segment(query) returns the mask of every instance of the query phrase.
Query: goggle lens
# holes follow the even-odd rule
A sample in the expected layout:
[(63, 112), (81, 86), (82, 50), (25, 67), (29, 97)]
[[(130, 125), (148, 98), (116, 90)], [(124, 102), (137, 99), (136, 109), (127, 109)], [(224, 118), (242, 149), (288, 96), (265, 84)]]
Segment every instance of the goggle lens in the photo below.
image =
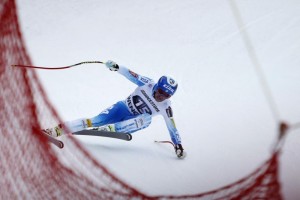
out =
[(161, 95), (165, 97), (165, 98), (169, 98), (171, 95), (163, 91), (162, 89), (158, 88), (157, 92)]

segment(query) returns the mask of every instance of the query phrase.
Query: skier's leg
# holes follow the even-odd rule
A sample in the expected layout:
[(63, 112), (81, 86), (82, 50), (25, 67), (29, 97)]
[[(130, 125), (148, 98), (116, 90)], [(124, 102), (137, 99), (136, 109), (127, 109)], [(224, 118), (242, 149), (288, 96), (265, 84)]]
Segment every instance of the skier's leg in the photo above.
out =
[(118, 122), (101, 126), (100, 125), (99, 130), (101, 130), (117, 132), (132, 133), (145, 128), (149, 126), (151, 122), (151, 118), (152, 119), (150, 114), (141, 114), (143, 115), (129, 116), (125, 118), (127, 119), (119, 122)]
[(98, 115), (92, 118), (82, 118), (71, 121), (68, 121), (58, 125), (52, 128), (45, 129), (44, 131), (48, 134), (52, 136), (57, 137), (62, 135), (66, 132), (75, 132), (83, 130), (89, 127), (97, 127), (112, 123), (112, 124), (123, 120), (127, 118), (127, 117), (131, 117), (133, 116), (128, 110), (124, 102), (120, 101), (118, 102), (107, 109), (103, 111)]
[(63, 125), (71, 132), (75, 132), (83, 130), (89, 127), (97, 127), (102, 126), (108, 124), (112, 124), (123, 120), (129, 117), (133, 116), (128, 110), (125, 104), (121, 101), (120, 101), (115, 104), (101, 112), (100, 114), (92, 118), (83, 118), (72, 121), (65, 122)]
[(47, 129), (45, 130), (48, 134), (56, 137), (66, 133), (65, 131), (75, 132), (83, 130), (89, 127), (98, 127), (103, 130), (107, 131), (120, 132), (132, 133), (145, 128), (149, 126), (151, 122), (151, 115), (147, 114), (137, 115), (132, 115), (128, 110), (125, 104), (121, 101), (115, 104), (107, 109), (103, 111), (98, 115), (92, 118), (83, 118), (71, 121), (68, 121), (53, 128)]
[(103, 111), (98, 115), (90, 119), (93, 127), (95, 127), (113, 123), (119, 122), (129, 117), (133, 116), (129, 111), (126, 105), (123, 101), (120, 101), (118, 102), (107, 109)]
[(144, 114), (132, 117), (131, 117), (124, 121), (122, 121), (116, 124), (115, 127), (116, 131), (119, 132), (132, 133), (143, 129), (148, 127), (151, 123), (152, 118), (150, 114)]

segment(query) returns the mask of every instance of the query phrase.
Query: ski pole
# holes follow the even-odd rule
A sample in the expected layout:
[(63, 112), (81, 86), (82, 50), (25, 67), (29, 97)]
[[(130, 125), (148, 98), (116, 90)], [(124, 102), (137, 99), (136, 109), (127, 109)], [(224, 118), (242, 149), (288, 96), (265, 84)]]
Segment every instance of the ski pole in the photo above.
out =
[(79, 65), (86, 64), (92, 64), (96, 63), (105, 64), (105, 62), (99, 61), (85, 61), (83, 62), (82, 62), (75, 64), (67, 66), (61, 67), (45, 67), (37, 66), (23, 65), (19, 64), (13, 65), (11, 65), (12, 67), (27, 68), (44, 69), (49, 70), (55, 70), (66, 69), (74, 67)]
[(175, 146), (173, 142), (169, 141), (153, 141), (156, 143), (162, 143), (171, 144), (175, 149)]

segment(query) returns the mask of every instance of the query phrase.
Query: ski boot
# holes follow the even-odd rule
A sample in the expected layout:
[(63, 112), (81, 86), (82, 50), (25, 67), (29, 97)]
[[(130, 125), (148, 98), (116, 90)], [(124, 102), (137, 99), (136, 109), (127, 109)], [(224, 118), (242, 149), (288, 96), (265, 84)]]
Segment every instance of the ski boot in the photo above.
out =
[(64, 134), (64, 130), (61, 124), (58, 125), (52, 128), (43, 129), (42, 131), (47, 134), (53, 137), (58, 137)]
[(112, 132), (116, 132), (115, 127), (115, 125), (113, 124), (110, 124), (106, 125), (98, 127), (97, 128), (98, 131)]

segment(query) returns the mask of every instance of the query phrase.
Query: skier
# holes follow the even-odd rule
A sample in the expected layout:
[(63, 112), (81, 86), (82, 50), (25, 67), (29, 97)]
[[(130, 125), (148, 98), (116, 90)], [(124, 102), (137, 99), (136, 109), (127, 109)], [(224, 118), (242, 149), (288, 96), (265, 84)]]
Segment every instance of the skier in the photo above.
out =
[[(113, 61), (110, 60), (105, 63), (106, 67), (112, 71), (117, 71), (138, 86), (134, 91), (126, 100), (120, 101), (103, 111), (98, 115), (92, 118), (84, 118), (72, 121), (66, 122), (55, 127), (45, 130), (49, 135), (57, 137), (65, 133), (66, 130), (73, 132), (81, 131), (90, 127), (99, 127), (98, 130), (132, 133), (150, 126), (152, 116), (161, 115), (163, 116), (172, 141), (174, 145), (176, 156), (183, 159), (186, 155), (181, 143), (181, 139), (174, 122), (170, 98), (176, 92), (178, 85), (176, 81), (170, 77), (166, 76), (162, 76), (157, 83), (147, 77), (135, 73), (123, 66), (120, 66)], [(133, 119), (135, 123), (131, 123)]]

